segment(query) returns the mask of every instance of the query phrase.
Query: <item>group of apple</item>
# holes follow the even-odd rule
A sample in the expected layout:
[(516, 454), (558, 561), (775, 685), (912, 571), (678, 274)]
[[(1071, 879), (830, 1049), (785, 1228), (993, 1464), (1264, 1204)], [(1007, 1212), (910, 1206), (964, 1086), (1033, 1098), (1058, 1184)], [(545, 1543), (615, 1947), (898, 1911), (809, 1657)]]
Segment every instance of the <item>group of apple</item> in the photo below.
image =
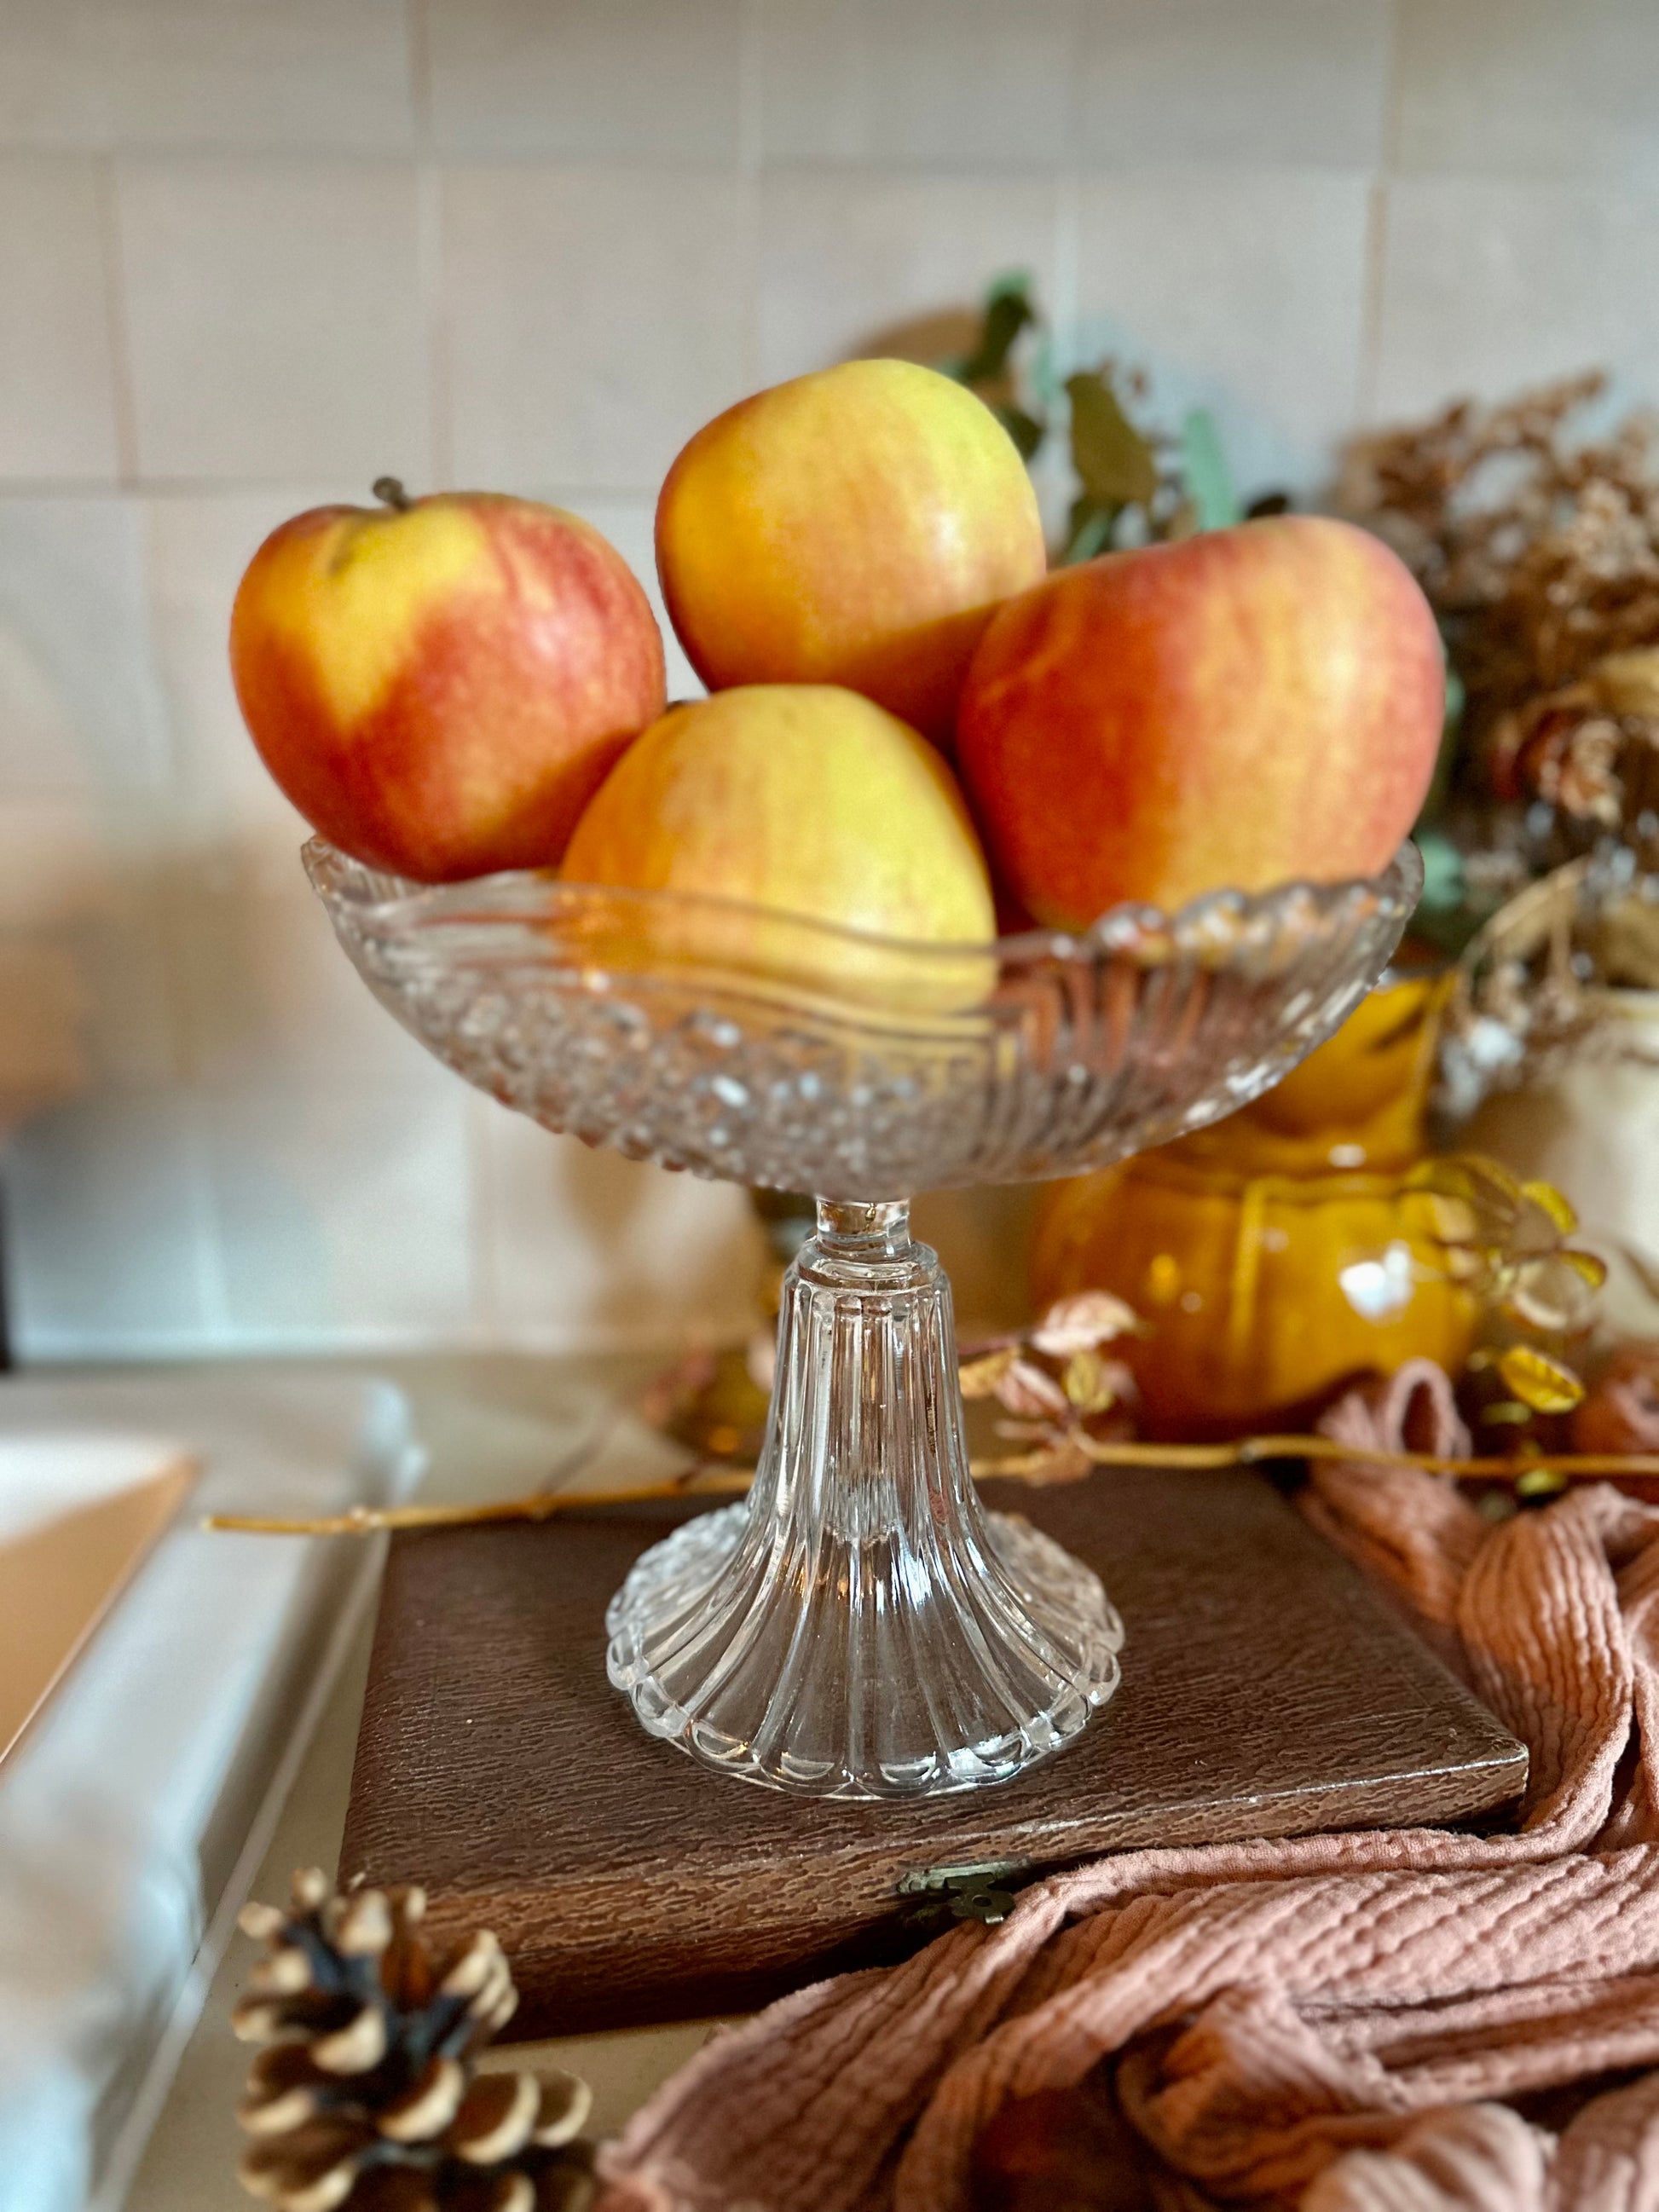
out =
[(643, 589), (611, 544), (575, 514), (497, 494), (446, 494), (412, 501), (384, 483), (380, 508), (321, 507), (295, 517), (264, 541), (240, 583), (232, 623), (233, 673), (248, 728), (281, 788), (328, 841), (374, 867), (429, 883), (537, 868), (586, 884), (703, 893), (900, 939), (963, 943), (1030, 922), (1075, 931), (1124, 899), (1172, 908), (1211, 889), (1374, 874), (1410, 828), (1430, 781), (1443, 719), (1443, 659), (1431, 611), (1407, 570), (1379, 541), (1337, 520), (1285, 516), (1100, 557), (1049, 574), (1031, 479), (995, 416), (962, 386), (924, 367), (860, 360), (760, 392), (706, 424), (673, 462), (656, 508), (656, 554), (665, 604), (708, 699), (667, 707), (662, 638)]

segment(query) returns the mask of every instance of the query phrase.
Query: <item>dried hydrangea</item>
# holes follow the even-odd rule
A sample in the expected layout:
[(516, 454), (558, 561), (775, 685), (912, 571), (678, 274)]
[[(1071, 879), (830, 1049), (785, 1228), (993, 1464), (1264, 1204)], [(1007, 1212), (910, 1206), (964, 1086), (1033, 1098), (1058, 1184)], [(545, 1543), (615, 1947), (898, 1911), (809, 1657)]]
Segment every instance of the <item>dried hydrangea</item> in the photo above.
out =
[(1363, 437), (1347, 449), (1338, 493), (1342, 509), (1385, 537), (1411, 568), (1435, 609), (1467, 696), (1460, 788), (1478, 804), (1541, 801), (1584, 845), (1609, 832), (1659, 850), (1659, 480), (1654, 472), (1656, 424), (1637, 413), (1601, 440), (1575, 434), (1584, 410), (1605, 394), (1606, 377), (1595, 372), (1553, 385), (1495, 408), (1459, 401), (1426, 422)]

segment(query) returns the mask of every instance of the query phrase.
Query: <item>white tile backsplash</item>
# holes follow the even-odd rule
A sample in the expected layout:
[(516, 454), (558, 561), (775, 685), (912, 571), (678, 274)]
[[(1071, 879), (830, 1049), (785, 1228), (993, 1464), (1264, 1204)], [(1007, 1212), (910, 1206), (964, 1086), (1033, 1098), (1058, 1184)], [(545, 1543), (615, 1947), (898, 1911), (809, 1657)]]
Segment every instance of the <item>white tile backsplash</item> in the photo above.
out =
[(383, 472), (429, 483), (432, 471), (427, 335), (414, 169), (403, 162), (248, 162), (195, 158), (119, 162), (118, 191), (123, 287), (128, 313), (138, 465), (145, 479), (312, 481), (334, 471), (368, 488)]
[(654, 492), (680, 444), (705, 420), (750, 389), (750, 197), (741, 179), (673, 169), (597, 166), (529, 169), (459, 168), (447, 173), (444, 193), (445, 343), (454, 471), (461, 484), (513, 489), (547, 481), (593, 489)]
[(783, 162), (836, 160), (968, 168), (1060, 163), (1073, 152), (1077, 93), (1076, 11), (1072, 0), (1028, 0), (1012, 8), (1001, 0), (909, 0), (902, 7), (875, 0), (761, 0), (759, 19), (760, 143), (765, 155)]
[(657, 1346), (690, 1333), (713, 1342), (728, 1339), (752, 1324), (762, 1256), (761, 1240), (741, 1190), (644, 1165), (546, 1132), (489, 1102), (479, 1102), (483, 1193), (482, 1236), (494, 1328), (502, 1342), (568, 1348), (608, 1342)]
[(93, 161), (25, 155), (0, 155), (0, 479), (111, 479), (119, 470), (117, 405), (100, 172)]
[(1158, 410), (1172, 425), (1194, 404), (1212, 410), (1241, 490), (1318, 489), (1328, 468), (1333, 443), (1353, 422), (1361, 374), (1369, 188), (1365, 179), (1321, 173), (1210, 170), (1137, 175), (1103, 172), (1085, 179), (1080, 193), (1078, 349), (1085, 359), (1109, 354), (1121, 362), (1151, 368)]
[(78, 0), (9, 0), (0, 13), (0, 144), (98, 149), (109, 143), (111, 88), (100, 44)]
[(1053, 179), (1021, 176), (928, 175), (819, 171), (771, 173), (764, 179), (760, 223), (758, 383), (767, 385), (869, 349), (896, 325), (939, 309), (977, 303), (992, 278), (1016, 270), (1029, 271), (1045, 301), (1054, 297), (1059, 190)]
[(409, 27), (404, 0), (6, 0), (0, 10), (0, 142), (86, 148), (191, 147), (408, 149), (412, 139)]
[(418, 1089), (259, 1083), (243, 1091), (208, 1093), (202, 1109), (205, 1171), (222, 1264), (228, 1327), (235, 1343), (253, 1349), (369, 1348), (469, 1334), (475, 1307), (465, 1086), (438, 1070)]
[(81, 796), (120, 808), (129, 793), (161, 791), (171, 764), (169, 730), (146, 605), (144, 514), (140, 502), (115, 497), (7, 497), (0, 489), (0, 805), (15, 799)]
[(869, 153), (867, 15), (863, 0), (754, 0), (756, 49), (753, 73), (756, 138), (765, 158), (780, 162), (861, 161)]
[(280, 1085), (288, 1077), (412, 1093), (453, 1079), (374, 999), (337, 945), (325, 914), (302, 870), (301, 836), (200, 850), (173, 873), (167, 904), (185, 1065), (194, 1078), (210, 1085)]
[(1401, 180), (1389, 193), (1378, 356), (1372, 407), (1383, 421), (1428, 410), (1462, 395), (1498, 399), (1525, 386), (1599, 365), (1616, 370), (1623, 398), (1650, 400), (1659, 388), (1659, 290), (1633, 276), (1659, 257), (1659, 191), (1490, 179), (1422, 178)]
[(34, 927), (15, 933), (0, 925), (0, 1132), (6, 1135), (59, 1102), (79, 1095), (90, 1079), (84, 1033), (88, 1026), (88, 988), (74, 953), (51, 941), (48, 931)]
[(738, 150), (743, 0), (427, 0), (434, 139), (442, 152), (467, 155), (616, 156), (647, 161), (732, 161)]
[(227, 1317), (217, 1291), (219, 1255), (210, 1227), (204, 1157), (196, 1102), (185, 1091), (132, 1090), (106, 1086), (40, 1116), (15, 1137), (3, 1155), (12, 1324), (21, 1358), (132, 1358), (194, 1353), (224, 1341)]
[(75, 978), (73, 1019), (64, 1024), (87, 1086), (167, 1085), (179, 1069), (179, 980), (166, 924), (166, 863), (159, 857), (155, 810), (125, 802), (114, 808), (88, 797), (79, 801), (15, 801), (0, 806), (0, 945), (52, 961)]
[(1659, 188), (1659, 133), (1654, 109), (1659, 89), (1659, 11), (1651, 0), (1399, 0), (1400, 40), (1397, 162), (1406, 173), (1601, 179)]
[[(0, 1014), (74, 1094), (12, 1138), (4, 1158), (16, 1327), (27, 1357), (473, 1340), (569, 1346), (732, 1333), (750, 1316), (757, 1246), (741, 1194), (593, 1154), (514, 1119), (440, 1070), (373, 1000), (338, 951), (299, 870), (303, 825), (263, 772), (234, 706), (225, 650), (234, 584), (265, 532), (303, 506), (365, 499), (377, 473), (522, 491), (582, 512), (618, 546), (658, 605), (650, 533), (658, 481), (684, 437), (745, 390), (845, 356), (1023, 268), (1060, 320), (1060, 365), (1108, 351), (1153, 369), (1157, 417), (1211, 407), (1242, 486), (1317, 489), (1352, 425), (1607, 362), (1628, 399), (1659, 397), (1659, 307), (1647, 277), (1659, 240), (1659, 9), (1644, 0), (0, 0)], [(1018, 1310), (1029, 1195), (985, 1193), (928, 1202), (967, 1316), (1006, 1322)], [(669, 636), (670, 693), (698, 688)]]
[(307, 828), (265, 770), (242, 721), (231, 679), (228, 647), (231, 607), (243, 572), (266, 535), (297, 512), (328, 503), (368, 504), (364, 489), (343, 477), (338, 482), (252, 493), (179, 495), (150, 499), (143, 505), (149, 621), (176, 769), (175, 820), (179, 837), (194, 848), (236, 852), (248, 866), (268, 854), (284, 880)]
[[(1381, 157), (1388, 106), (1392, 8), (1389, 0), (1080, 0), (1079, 132), (1082, 158), (1095, 164), (1166, 165), (1197, 162), (1370, 170)], [(1455, 13), (1463, 0), (1440, 0)]]
[(109, 842), (87, 807), (71, 799), (10, 799), (0, 811), (0, 935), (9, 938), (60, 929), (109, 906), (112, 871)]

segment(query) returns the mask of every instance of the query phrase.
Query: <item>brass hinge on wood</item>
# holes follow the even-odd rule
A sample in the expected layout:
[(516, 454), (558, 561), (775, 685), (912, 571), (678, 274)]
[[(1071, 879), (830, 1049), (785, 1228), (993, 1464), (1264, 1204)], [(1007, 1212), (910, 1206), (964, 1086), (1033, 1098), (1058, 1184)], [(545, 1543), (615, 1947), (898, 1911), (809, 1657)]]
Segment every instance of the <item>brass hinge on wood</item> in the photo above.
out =
[(907, 1902), (904, 1919), (915, 1928), (941, 1928), (956, 1920), (974, 1919), (989, 1926), (999, 1923), (1012, 1911), (1017, 1890), (1036, 1872), (1033, 1861), (1001, 1859), (977, 1864), (908, 1869), (896, 1884), (896, 1894)]

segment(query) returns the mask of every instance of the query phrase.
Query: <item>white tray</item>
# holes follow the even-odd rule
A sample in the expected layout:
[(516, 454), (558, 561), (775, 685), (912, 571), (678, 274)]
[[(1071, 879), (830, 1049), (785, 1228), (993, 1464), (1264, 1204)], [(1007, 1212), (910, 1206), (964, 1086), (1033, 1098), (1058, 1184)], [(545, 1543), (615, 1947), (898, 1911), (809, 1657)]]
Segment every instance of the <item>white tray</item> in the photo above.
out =
[(0, 1768), (44, 1713), (131, 1580), (174, 1522), (198, 1472), (191, 1459), (150, 1440), (80, 1431), (17, 1435), (0, 1429)]
[(0, 1383), (0, 1439), (79, 1433), (150, 1443), (200, 1461), (203, 1471), (184, 1516), (156, 1547), (0, 1776), (0, 2212), (73, 2212), (118, 2206), (323, 1703), (373, 1590), (380, 1559), (378, 1542), (209, 1534), (196, 1524), (202, 1512), (263, 1510), (306, 1516), (403, 1496), (421, 1468), (404, 1400), (389, 1384), (314, 1371), (302, 1376), (148, 1376), (126, 1381), (33, 1376)]

